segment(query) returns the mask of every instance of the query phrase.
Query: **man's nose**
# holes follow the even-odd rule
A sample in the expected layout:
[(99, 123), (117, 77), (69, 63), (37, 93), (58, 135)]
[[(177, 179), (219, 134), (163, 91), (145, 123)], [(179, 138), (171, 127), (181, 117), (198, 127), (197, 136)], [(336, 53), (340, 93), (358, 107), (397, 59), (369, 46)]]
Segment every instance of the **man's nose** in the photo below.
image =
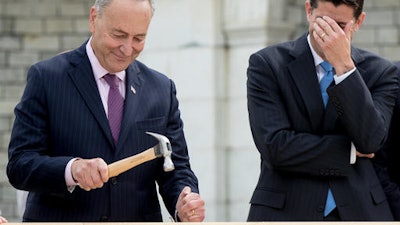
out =
[(126, 56), (128, 56), (132, 55), (132, 53), (134, 49), (134, 47), (132, 41), (127, 41), (123, 43), (120, 47), (121, 52)]

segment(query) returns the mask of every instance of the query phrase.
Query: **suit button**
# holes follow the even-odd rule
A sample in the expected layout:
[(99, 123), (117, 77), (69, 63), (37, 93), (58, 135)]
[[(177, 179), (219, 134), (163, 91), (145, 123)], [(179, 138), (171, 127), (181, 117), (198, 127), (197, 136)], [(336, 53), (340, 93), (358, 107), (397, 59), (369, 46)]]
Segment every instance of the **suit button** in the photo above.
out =
[(115, 185), (118, 183), (117, 177), (113, 177), (112, 179), (111, 177), (111, 182), (114, 186)]
[(317, 209), (318, 212), (320, 212), (324, 211), (325, 207), (324, 205), (319, 205)]
[(108, 216), (103, 215), (102, 217), (101, 215), (100, 221), (104, 221), (102, 222), (107, 221), (108, 221)]

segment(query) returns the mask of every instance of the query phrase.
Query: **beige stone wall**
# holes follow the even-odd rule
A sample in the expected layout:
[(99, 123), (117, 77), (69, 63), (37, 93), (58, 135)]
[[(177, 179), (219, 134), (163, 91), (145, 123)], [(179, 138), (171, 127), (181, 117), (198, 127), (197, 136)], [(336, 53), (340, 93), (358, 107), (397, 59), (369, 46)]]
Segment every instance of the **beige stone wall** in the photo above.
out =
[[(199, 178), (201, 192), (207, 203), (207, 221), (245, 221), (248, 210), (248, 202), (258, 176), (259, 159), (250, 135), (247, 118), (246, 97), (245, 89), (247, 60), (251, 53), (266, 45), (295, 38), (305, 31), (304, 0), (156, 0), (156, 13), (149, 32), (148, 44), (141, 58), (146, 64), (167, 74), (176, 81), (193, 167)], [(27, 69), (31, 64), (65, 50), (77, 47), (88, 38), (88, 11), (94, 0), (0, 0), (0, 207), (2, 214), (12, 221), (19, 221), (16, 205), (15, 190), (9, 184), (5, 172), (8, 145), (13, 116), (12, 112), (22, 93), (25, 83)], [(363, 27), (357, 33), (354, 40), (355, 45), (371, 50), (391, 60), (400, 60), (400, 0), (366, 0), (365, 7), (367, 18)]]

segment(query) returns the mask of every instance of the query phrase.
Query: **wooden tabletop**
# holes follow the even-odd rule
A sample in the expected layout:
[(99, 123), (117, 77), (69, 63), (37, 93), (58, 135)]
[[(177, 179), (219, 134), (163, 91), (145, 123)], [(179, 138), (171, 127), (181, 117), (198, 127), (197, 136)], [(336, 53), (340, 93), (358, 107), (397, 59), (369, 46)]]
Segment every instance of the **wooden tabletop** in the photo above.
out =
[[(400, 221), (398, 222), (317, 222), (311, 221), (313, 222), (213, 222), (191, 223), (184, 223), (182, 222), (178, 225), (200, 225), (198, 224), (205, 225), (400, 225)], [(172, 225), (175, 224), (171, 222), (149, 223), (109, 223), (86, 222), (80, 223), (82, 222), (66, 223), (55, 223), (49, 222), (45, 225), (108, 225), (106, 224), (115, 225), (162, 225), (160, 224), (167, 225)], [(6, 223), (5, 225), (24, 225), (27, 223)], [(29, 225), (43, 225), (43, 223), (29, 223)]]

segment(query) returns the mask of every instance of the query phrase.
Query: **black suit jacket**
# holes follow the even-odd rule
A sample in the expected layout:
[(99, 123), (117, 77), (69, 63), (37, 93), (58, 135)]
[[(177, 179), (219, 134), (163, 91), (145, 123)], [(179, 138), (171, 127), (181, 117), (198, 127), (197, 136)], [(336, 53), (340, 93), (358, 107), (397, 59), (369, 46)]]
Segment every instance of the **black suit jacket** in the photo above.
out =
[[(126, 70), (126, 94), (123, 118), (118, 145), (115, 146), (89, 60), (85, 51), (86, 42), (79, 48), (34, 65), (29, 69), (26, 88), (20, 102), (15, 109), (15, 120), (9, 147), (9, 161), (7, 167), (7, 173), (10, 183), (16, 188), (29, 191), (24, 217), (25, 221), (162, 221), (156, 186), (156, 182), (169, 212), (173, 215), (178, 197), (184, 186), (190, 186), (193, 192), (198, 192), (198, 181), (190, 167), (188, 154), (174, 83), (168, 78), (137, 61), (133, 62)], [(176, 169), (171, 172), (163, 172), (163, 159), (159, 158), (145, 163), (109, 180), (102, 188), (86, 192), (78, 187), (71, 193), (67, 191), (64, 175), (64, 171), (68, 161), (74, 157), (89, 158), (101, 157), (108, 164), (141, 152), (155, 145), (157, 141), (151, 136), (144, 133), (148, 131), (159, 133), (168, 137), (171, 142), (173, 151), (172, 158)], [(131, 91), (131, 87), (137, 92)]]
[[(382, 185), (384, 189), (395, 220), (400, 220), (400, 160), (400, 103), (400, 94), (397, 100), (396, 105), (394, 109), (388, 139), (385, 145), (382, 150), (378, 151), (374, 160), (374, 164), (379, 178), (380, 178)], [(400, 60), (394, 63), (400, 70)], [(400, 81), (400, 71), (398, 74)]]
[(249, 119), (254, 140), (261, 157), (261, 171), (258, 183), (251, 199), (251, 205), (248, 220), (322, 220), (328, 186), (332, 191), (342, 220), (393, 220), (383, 191), (370, 160), (365, 158), (358, 158), (354, 165), (350, 165), (350, 145), (352, 141), (359, 151), (365, 153), (377, 152), (386, 139), (395, 99), (398, 91), (396, 69), (393, 64), (373, 54), (356, 48), (352, 48), (352, 57), (357, 69), (347, 78), (337, 85), (333, 85), (328, 88), (329, 99), (326, 109), (324, 107), (312, 54), (305, 34), (296, 40), (268, 47), (251, 55), (249, 62), (247, 88)]

